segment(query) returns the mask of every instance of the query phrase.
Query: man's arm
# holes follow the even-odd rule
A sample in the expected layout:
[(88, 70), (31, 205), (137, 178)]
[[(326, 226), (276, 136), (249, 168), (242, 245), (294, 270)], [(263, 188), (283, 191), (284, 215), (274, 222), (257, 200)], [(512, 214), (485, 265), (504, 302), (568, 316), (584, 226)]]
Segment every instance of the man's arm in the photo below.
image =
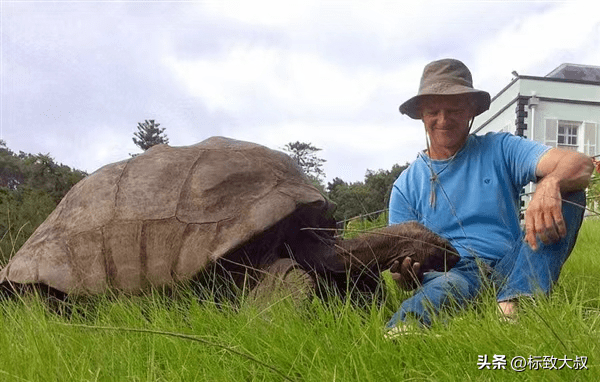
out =
[(526, 235), (525, 239), (533, 250), (537, 250), (536, 236), (545, 244), (549, 244), (557, 241), (566, 235), (566, 228), (562, 212), (561, 192), (568, 192), (585, 189), (588, 185), (594, 167), (591, 158), (583, 154), (571, 151), (554, 148), (543, 154), (536, 168), (536, 176), (541, 180), (537, 183), (535, 192), (525, 214)]

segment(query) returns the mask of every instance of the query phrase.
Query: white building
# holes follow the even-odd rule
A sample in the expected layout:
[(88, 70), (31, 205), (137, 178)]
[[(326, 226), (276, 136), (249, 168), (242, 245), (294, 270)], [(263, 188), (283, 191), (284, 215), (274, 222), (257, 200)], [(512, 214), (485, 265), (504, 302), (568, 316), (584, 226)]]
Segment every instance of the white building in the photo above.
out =
[[(472, 133), (483, 134), (492, 131), (505, 131), (555, 147), (579, 151), (591, 156), (600, 155), (600, 134), (598, 130), (600, 125), (600, 67), (574, 64), (562, 64), (544, 77), (520, 75), (513, 71), (514, 79), (493, 98), (489, 110), (475, 118)], [(525, 191), (530, 192), (533, 188), (529, 186)]]

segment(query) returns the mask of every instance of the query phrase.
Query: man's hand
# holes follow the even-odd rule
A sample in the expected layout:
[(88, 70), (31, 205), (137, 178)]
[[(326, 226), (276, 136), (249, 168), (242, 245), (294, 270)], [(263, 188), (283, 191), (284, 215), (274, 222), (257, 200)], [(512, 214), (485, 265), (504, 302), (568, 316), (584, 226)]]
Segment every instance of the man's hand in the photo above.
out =
[(538, 183), (534, 194), (525, 214), (525, 223), (526, 231), (525, 240), (534, 251), (538, 249), (537, 237), (545, 244), (551, 244), (565, 237), (567, 232), (566, 227), (562, 213), (562, 204), (559, 180), (552, 177), (547, 177)]
[(392, 264), (390, 270), (393, 280), (395, 280), (399, 287), (408, 291), (413, 290), (421, 284), (423, 277), (423, 272), (421, 272), (421, 265), (419, 262), (415, 262), (409, 257), (405, 257), (401, 264), (397, 259)]
[(566, 236), (566, 228), (562, 212), (561, 192), (568, 192), (585, 189), (588, 185), (594, 166), (591, 158), (583, 154), (572, 151), (555, 148), (551, 148), (541, 158), (536, 169), (536, 176), (542, 179), (537, 185), (534, 195), (525, 214), (526, 232), (525, 240), (533, 250), (538, 250), (537, 237), (545, 244), (550, 244)]

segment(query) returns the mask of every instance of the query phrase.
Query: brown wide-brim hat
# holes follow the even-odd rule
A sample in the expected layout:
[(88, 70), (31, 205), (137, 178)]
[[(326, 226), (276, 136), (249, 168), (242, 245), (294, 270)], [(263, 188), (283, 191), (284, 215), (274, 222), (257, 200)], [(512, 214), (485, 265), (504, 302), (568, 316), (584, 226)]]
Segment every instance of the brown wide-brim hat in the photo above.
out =
[(491, 98), (489, 93), (481, 90), (474, 89), (471, 73), (464, 63), (455, 59), (442, 59), (428, 64), (424, 69), (419, 88), (418, 94), (402, 104), (399, 108), (400, 112), (407, 115), (413, 119), (421, 119), (419, 107), (420, 100), (425, 96), (436, 95), (448, 95), (471, 94), (476, 105), (476, 116), (489, 109)]

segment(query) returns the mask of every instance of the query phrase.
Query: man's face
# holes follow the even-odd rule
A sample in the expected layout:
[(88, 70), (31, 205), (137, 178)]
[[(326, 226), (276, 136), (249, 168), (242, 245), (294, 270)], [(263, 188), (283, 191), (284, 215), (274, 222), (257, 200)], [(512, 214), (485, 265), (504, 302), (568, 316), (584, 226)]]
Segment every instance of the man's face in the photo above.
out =
[(423, 97), (420, 103), (420, 109), (423, 122), (431, 141), (432, 149), (447, 149), (456, 152), (465, 142), (469, 132), (469, 123), (474, 114), (475, 109), (471, 99), (468, 95), (445, 95), (443, 96), (431, 96)]

